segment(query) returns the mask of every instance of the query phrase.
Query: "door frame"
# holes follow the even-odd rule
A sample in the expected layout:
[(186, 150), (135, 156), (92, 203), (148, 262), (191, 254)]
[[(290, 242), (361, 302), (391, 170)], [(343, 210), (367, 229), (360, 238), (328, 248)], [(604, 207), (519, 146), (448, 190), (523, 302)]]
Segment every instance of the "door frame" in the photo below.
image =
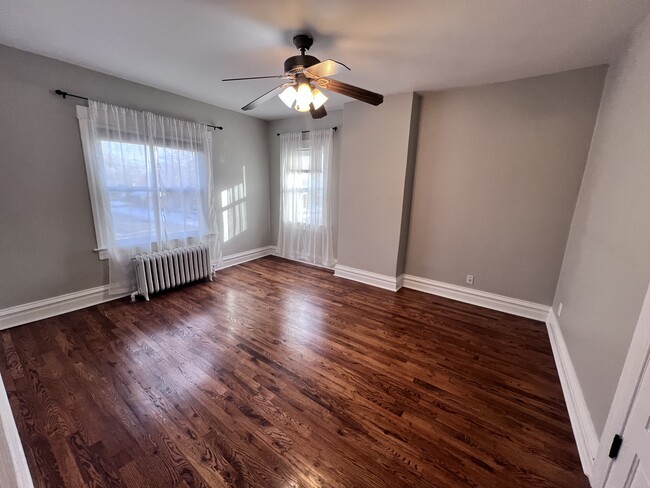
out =
[(622, 434), (626, 426), (630, 413), (638, 392), (644, 371), (650, 367), (650, 286), (649, 284), (645, 297), (616, 391), (600, 441), (590, 481), (593, 488), (602, 488), (608, 476), (613, 462), (608, 455), (612, 440), (615, 434)]

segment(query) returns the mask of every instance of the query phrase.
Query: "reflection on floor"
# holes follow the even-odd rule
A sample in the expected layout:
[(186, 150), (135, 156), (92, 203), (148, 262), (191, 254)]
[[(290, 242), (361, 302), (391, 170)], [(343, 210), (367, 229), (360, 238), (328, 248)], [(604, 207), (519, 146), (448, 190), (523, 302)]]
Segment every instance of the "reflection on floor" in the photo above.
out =
[(0, 366), (36, 486), (216, 487), (221, 486), (294, 487), (396, 487), (403, 486), (460, 487), (588, 487), (580, 466), (544, 324), (404, 289), (394, 293), (333, 277), (328, 271), (270, 257), (220, 271), (213, 283), (200, 283), (133, 304), (124, 299), (1, 332)]

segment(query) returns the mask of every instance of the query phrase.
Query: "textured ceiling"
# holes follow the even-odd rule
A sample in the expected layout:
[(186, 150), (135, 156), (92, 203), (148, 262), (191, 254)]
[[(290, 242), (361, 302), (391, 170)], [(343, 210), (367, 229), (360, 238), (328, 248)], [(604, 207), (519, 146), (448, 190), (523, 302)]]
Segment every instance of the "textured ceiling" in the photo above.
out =
[[(353, 70), (337, 79), (388, 95), (401, 92), (430, 90), (508, 80), (605, 63), (619, 50), (632, 28), (650, 11), (650, 0), (377, 0), (339, 1), (243, 0), (235, 1), (177, 0), (0, 0), (0, 43), (55, 58), (235, 110), (278, 84), (277, 79), (222, 84), (221, 78), (281, 74), (284, 59), (297, 53), (290, 42), (294, 33), (308, 31), (316, 38), (310, 54), (322, 59), (333, 58), (346, 64)], [(268, 120), (294, 115), (277, 98), (248, 114)], [(340, 108), (347, 99), (334, 94), (326, 105), (329, 109)]]

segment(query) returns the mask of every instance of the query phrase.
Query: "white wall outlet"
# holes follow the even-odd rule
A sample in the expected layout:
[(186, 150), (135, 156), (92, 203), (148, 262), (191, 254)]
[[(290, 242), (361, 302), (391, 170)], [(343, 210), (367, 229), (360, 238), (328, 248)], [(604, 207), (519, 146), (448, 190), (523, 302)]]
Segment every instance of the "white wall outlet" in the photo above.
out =
[(474, 275), (466, 275), (466, 284), (472, 286), (473, 286), (474, 282)]
[(558, 314), (557, 312), (558, 317), (560, 317), (562, 312), (563, 304), (564, 303), (560, 302), (558, 308)]

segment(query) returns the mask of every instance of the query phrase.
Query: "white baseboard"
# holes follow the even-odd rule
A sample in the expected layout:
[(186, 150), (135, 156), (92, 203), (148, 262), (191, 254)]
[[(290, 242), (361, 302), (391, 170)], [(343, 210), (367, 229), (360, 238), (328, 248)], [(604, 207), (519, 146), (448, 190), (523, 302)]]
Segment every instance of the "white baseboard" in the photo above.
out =
[(250, 261), (273, 254), (275, 251), (275, 246), (265, 246), (229, 255), (222, 258), (221, 262), (217, 267), (218, 270), (223, 269)]
[(549, 306), (496, 294), (482, 291), (411, 275), (405, 274), (403, 277), (403, 287), (412, 289), (479, 306), (511, 314), (546, 322), (550, 308)]
[[(108, 295), (108, 285), (97, 287), (28, 303), (0, 310), (0, 330), (36, 321), (107, 302), (128, 295)], [(221, 269), (269, 255), (275, 250), (275, 246), (268, 246), (226, 256), (222, 260)]]
[(343, 278), (359, 282), (392, 291), (396, 291), (402, 287), (402, 276), (396, 277), (385, 275), (337, 264), (334, 269), (335, 271), (334, 276)]
[[(309, 266), (313, 266), (314, 267), (331, 271), (334, 271), (335, 266), (327, 266), (309, 262), (298, 259), (290, 258), (292, 257), (287, 257), (278, 252), (274, 246), (273, 248), (273, 252), (270, 253), (270, 255), (275, 256), (291, 261)], [(335, 262), (336, 264), (336, 259)]]
[(566, 404), (584, 473), (590, 477), (599, 445), (599, 441), (574, 368), (555, 312), (551, 310), (548, 317), (547, 326), (549, 336)]
[(0, 330), (9, 328), (66, 313), (83, 308), (92, 306), (126, 296), (127, 295), (108, 295), (108, 285), (97, 287), (24, 304), (0, 310)]

